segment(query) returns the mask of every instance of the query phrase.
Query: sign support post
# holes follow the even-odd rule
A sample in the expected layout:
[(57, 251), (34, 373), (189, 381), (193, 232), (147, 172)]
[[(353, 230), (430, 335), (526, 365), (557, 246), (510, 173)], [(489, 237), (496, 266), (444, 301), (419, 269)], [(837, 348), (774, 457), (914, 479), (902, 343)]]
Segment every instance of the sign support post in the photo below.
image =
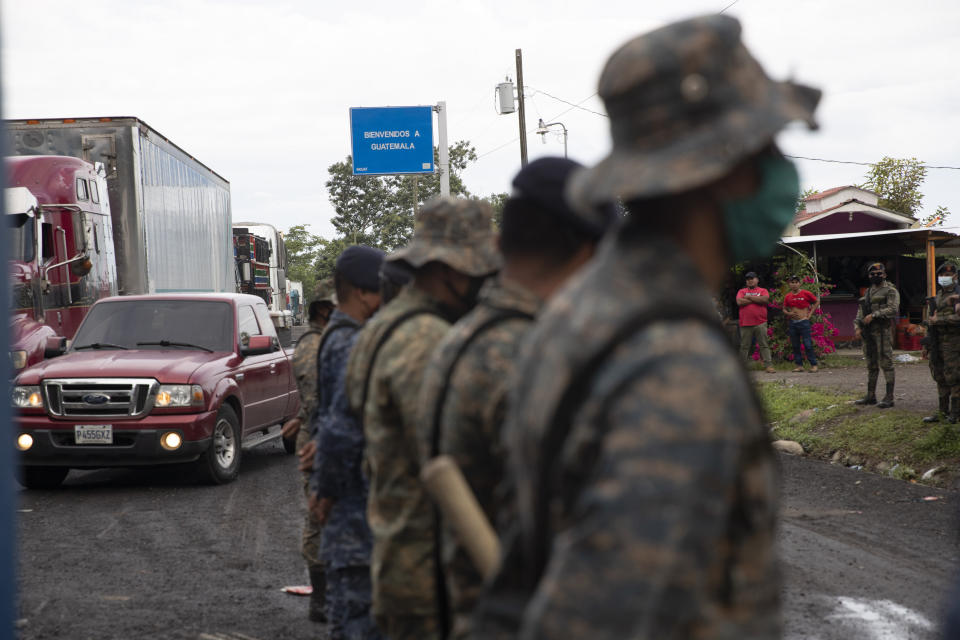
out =
[(449, 165), (449, 151), (447, 137), (447, 122), (446, 105), (445, 101), (439, 101), (435, 108), (438, 114), (439, 160), (440, 184), (440, 195), (447, 198), (450, 194)]

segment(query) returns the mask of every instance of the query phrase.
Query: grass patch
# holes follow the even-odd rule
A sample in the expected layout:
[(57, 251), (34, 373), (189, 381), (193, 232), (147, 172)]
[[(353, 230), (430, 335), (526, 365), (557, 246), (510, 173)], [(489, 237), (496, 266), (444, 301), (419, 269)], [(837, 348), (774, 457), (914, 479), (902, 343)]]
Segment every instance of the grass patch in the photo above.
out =
[(800, 443), (810, 455), (827, 458), (840, 452), (839, 461), (871, 467), (880, 466), (883, 471), (897, 466), (892, 475), (910, 470), (905, 477), (909, 478), (914, 467), (920, 470), (943, 464), (955, 473), (960, 463), (960, 426), (942, 422), (928, 424), (922, 422), (920, 414), (895, 408), (883, 410), (851, 404), (857, 396), (817, 388), (786, 384), (782, 381), (758, 383), (758, 394), (765, 408), (773, 439), (793, 440)]
[[(818, 366), (820, 369), (833, 368), (847, 368), (855, 366), (863, 367), (863, 359), (859, 356), (854, 357), (846, 355), (830, 354), (821, 357), (818, 361)], [(793, 370), (796, 366), (793, 362), (784, 360), (785, 361), (774, 361), (772, 366), (778, 371), (788, 372)], [(765, 369), (761, 362), (756, 361), (748, 363), (747, 368), (751, 370), (761, 371)], [(805, 360), (805, 366), (808, 370), (811, 366)]]

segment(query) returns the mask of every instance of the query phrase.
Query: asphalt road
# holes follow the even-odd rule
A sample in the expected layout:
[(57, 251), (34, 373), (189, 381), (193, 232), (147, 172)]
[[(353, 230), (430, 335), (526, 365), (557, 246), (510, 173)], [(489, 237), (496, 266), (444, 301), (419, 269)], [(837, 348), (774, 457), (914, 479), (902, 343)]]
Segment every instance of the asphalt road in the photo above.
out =
[[(281, 586), (307, 583), (306, 573), (298, 550), (303, 504), (293, 459), (274, 444), (245, 453), (238, 482), (220, 487), (194, 486), (173, 469), (72, 471), (61, 490), (20, 492), (20, 638), (67, 638), (71, 639), (310, 640), (321, 637), (321, 627), (306, 620), (307, 599), (282, 593)], [(787, 638), (818, 640), (936, 638), (943, 603), (957, 566), (958, 552), (955, 519), (960, 502), (956, 493), (923, 487), (812, 460), (783, 457), (784, 497), (780, 540), (785, 580), (784, 609)]]

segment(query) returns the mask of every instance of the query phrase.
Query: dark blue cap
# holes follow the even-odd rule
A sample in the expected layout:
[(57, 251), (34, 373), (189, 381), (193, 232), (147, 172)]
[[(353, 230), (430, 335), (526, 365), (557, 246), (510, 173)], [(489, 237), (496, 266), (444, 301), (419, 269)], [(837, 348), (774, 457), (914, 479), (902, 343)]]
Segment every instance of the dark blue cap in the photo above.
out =
[(369, 291), (379, 291), (379, 272), (385, 256), (384, 251), (367, 246), (360, 245), (347, 247), (336, 260), (335, 269), (337, 273), (353, 286)]
[(512, 182), (513, 191), (505, 206), (511, 206), (511, 201), (518, 203), (528, 203), (541, 209), (555, 214), (591, 235), (600, 236), (608, 229), (617, 218), (616, 208), (608, 207), (587, 213), (578, 212), (570, 206), (564, 196), (565, 187), (568, 180), (575, 171), (582, 169), (583, 165), (566, 158), (554, 157), (541, 157), (531, 162), (521, 169)]

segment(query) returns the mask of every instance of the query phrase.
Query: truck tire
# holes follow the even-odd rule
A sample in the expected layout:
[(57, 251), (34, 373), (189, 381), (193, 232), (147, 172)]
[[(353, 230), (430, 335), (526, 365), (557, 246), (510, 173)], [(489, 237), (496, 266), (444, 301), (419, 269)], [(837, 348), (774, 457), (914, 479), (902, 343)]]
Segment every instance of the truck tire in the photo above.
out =
[(234, 410), (228, 405), (224, 405), (220, 409), (217, 416), (210, 445), (206, 452), (195, 462), (196, 468), (201, 480), (210, 484), (225, 484), (233, 481), (238, 477), (241, 455), (241, 433), (238, 419)]
[(69, 467), (43, 466), (27, 466), (21, 468), (18, 478), (19, 483), (24, 487), (28, 489), (53, 489), (58, 488), (66, 477), (69, 471)]

